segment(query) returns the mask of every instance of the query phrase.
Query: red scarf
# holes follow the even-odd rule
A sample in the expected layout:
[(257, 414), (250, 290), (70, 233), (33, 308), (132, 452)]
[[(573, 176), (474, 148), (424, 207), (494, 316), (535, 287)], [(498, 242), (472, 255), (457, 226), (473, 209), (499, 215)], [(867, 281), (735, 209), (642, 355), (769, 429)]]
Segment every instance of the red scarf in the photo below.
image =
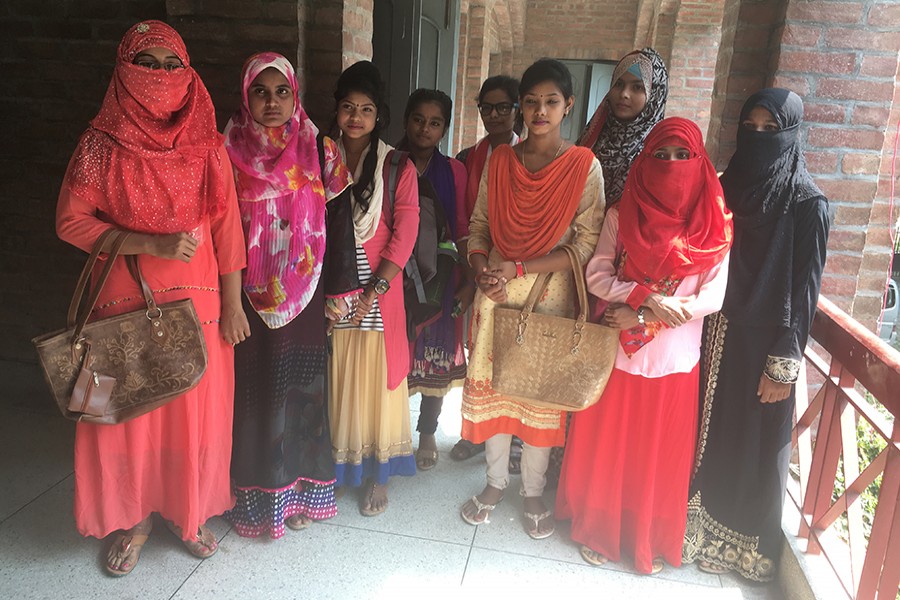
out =
[[(715, 170), (705, 150), (700, 130), (692, 121), (676, 117), (663, 120), (648, 135), (643, 149), (631, 168), (619, 208), (619, 237), (624, 253), (618, 278), (625, 281), (635, 281), (661, 295), (672, 296), (685, 276), (706, 272), (721, 262), (731, 247), (733, 236), (732, 214), (724, 205), (723, 193)], [(655, 323), (620, 331), (620, 343), (629, 357), (653, 339), (662, 326)], [(653, 156), (656, 150), (667, 146), (680, 146), (690, 150), (691, 159), (673, 161), (658, 159)]]
[[(621, 200), (619, 237), (629, 258), (624, 275), (632, 281), (657, 282), (665, 278), (678, 278), (708, 271), (721, 261), (730, 249), (733, 235), (732, 214), (724, 205), (723, 193), (715, 170), (705, 150), (700, 129), (688, 119), (674, 117), (661, 121), (647, 137), (644, 148), (632, 166)], [(691, 151), (691, 159), (673, 161), (657, 159), (653, 155), (656, 150), (666, 146), (681, 146)]]
[(465, 199), (466, 203), (466, 220), (470, 220), (477, 199), (480, 183), (484, 168), (487, 163), (488, 155), (490, 148), (490, 140), (486, 136), (471, 149), (466, 157), (467, 182)]
[(548, 165), (535, 173), (528, 171), (518, 160), (512, 147), (502, 144), (494, 150), (489, 161), (488, 190), (488, 215), (493, 243), (503, 257), (508, 260), (526, 260), (547, 255), (557, 245), (572, 222), (583, 194), (588, 172), (595, 157), (588, 148), (572, 147)]
[[(169, 233), (189, 231), (197, 227), (205, 216), (214, 213), (224, 203), (225, 191), (220, 152), (223, 138), (217, 131), (213, 104), (205, 87), (190, 62), (184, 43), (176, 31), (164, 23), (150, 20), (136, 24), (127, 32), (119, 46), (114, 73), (99, 113), (81, 139), (73, 160), (69, 181), (72, 190), (109, 215), (116, 224), (131, 230), (149, 233)], [(165, 47), (181, 59), (184, 68), (171, 71), (147, 69), (131, 63), (140, 51), (155, 47)]]

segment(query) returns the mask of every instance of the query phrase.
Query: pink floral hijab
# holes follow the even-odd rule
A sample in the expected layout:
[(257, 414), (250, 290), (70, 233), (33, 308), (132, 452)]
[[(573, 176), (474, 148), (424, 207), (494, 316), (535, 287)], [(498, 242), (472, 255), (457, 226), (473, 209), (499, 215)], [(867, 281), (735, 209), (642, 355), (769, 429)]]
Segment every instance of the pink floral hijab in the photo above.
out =
[[(301, 107), (295, 73), (289, 61), (279, 53), (265, 52), (251, 56), (244, 65), (242, 72), (242, 105), (225, 127), (226, 148), (233, 164), (241, 217), (248, 246), (248, 265), (243, 274), (243, 289), (253, 307), (269, 328), (279, 328), (293, 320), (307, 305), (316, 291), (321, 272), (325, 246), (325, 203), (351, 184), (350, 173), (341, 161), (335, 145), (325, 138), (325, 183), (321, 177), (316, 140), (318, 130)], [(258, 75), (267, 68), (275, 68), (288, 80), (294, 95), (294, 111), (290, 119), (281, 127), (269, 128), (256, 122), (248, 109), (248, 90)]]

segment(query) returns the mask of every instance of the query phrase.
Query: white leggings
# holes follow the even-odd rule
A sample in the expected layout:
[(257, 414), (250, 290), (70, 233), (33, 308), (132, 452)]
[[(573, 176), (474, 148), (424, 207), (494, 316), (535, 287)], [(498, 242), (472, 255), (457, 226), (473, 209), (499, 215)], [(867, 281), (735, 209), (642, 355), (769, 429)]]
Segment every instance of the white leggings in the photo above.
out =
[[(535, 447), (523, 442), (523, 448), (521, 460), (522, 494), (526, 497), (538, 497), (542, 496), (546, 482), (546, 472), (548, 465), (551, 451), (551, 447)], [(498, 434), (486, 440), (485, 448), (487, 467), (487, 483), (492, 487), (503, 490), (509, 486), (509, 464), (510, 450), (513, 436), (509, 434)]]

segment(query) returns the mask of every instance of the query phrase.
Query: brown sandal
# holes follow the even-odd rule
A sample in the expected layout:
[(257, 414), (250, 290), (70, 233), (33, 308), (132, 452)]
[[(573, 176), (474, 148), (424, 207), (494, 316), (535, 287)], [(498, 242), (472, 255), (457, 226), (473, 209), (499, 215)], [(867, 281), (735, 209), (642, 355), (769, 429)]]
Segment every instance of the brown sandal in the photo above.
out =
[(200, 526), (193, 539), (184, 540), (181, 528), (170, 521), (166, 521), (167, 526), (182, 542), (190, 553), (194, 556), (201, 559), (209, 558), (217, 552), (218, 546), (216, 538), (209, 528), (204, 524)]
[[(129, 574), (138, 564), (143, 546), (147, 541), (152, 530), (152, 520), (147, 519), (147, 526), (142, 522), (125, 532), (116, 534), (110, 547), (105, 566), (107, 573), (115, 577), (121, 577)], [(133, 559), (129, 562), (123, 560), (117, 567), (111, 564), (114, 550), (117, 555), (126, 555), (131, 551)], [(137, 533), (139, 531), (144, 533)]]
[(379, 515), (385, 512), (387, 507), (388, 502), (386, 498), (383, 504), (378, 508), (372, 508), (372, 502), (374, 498), (376, 487), (383, 487), (371, 480), (367, 485), (367, 489), (363, 496), (363, 501), (360, 506), (360, 513), (364, 516), (370, 517)]
[(609, 562), (609, 559), (585, 545), (582, 545), (580, 550), (581, 557), (590, 564), (596, 566), (602, 566)]
[(303, 530), (309, 528), (312, 523), (312, 519), (304, 515), (298, 514), (292, 516), (285, 520), (285, 525), (292, 530), (297, 531)]

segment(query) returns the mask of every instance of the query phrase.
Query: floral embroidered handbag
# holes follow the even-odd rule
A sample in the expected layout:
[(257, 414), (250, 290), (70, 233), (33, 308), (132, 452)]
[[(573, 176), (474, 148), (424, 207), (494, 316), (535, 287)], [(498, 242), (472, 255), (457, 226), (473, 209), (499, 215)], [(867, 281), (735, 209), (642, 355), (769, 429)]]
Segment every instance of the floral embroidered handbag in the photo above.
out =
[[(124, 242), (130, 233), (110, 228), (98, 239), (82, 272), (69, 308), (66, 328), (33, 339), (48, 384), (63, 415), (69, 419), (99, 424), (118, 424), (150, 412), (195, 387), (203, 376), (207, 365), (207, 351), (200, 323), (191, 299), (185, 299), (161, 305), (156, 304), (151, 290), (141, 274), (136, 257), (127, 255), (126, 262), (144, 297), (146, 308), (87, 322)], [(113, 240), (106, 263), (83, 308), (79, 309), (89, 277), (107, 240)]]

